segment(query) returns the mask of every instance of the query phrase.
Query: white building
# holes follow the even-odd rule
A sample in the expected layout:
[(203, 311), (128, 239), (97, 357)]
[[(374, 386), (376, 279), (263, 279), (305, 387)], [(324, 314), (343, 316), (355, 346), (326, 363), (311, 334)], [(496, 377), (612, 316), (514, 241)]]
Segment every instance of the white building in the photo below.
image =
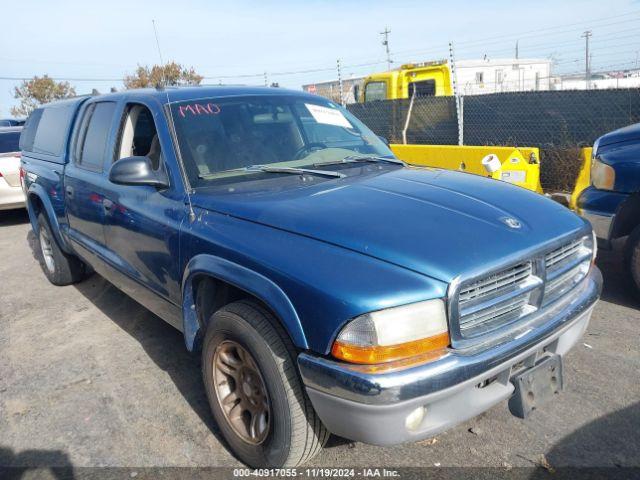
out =
[(551, 61), (544, 59), (523, 59), (509, 58), (503, 59), (461, 60), (456, 62), (456, 74), (460, 95), (472, 95), (505, 92), (550, 90)]
[[(636, 88), (640, 87), (640, 70), (634, 70), (598, 73), (592, 75), (589, 82), (589, 89), (595, 90), (602, 89), (631, 88)], [(551, 88), (555, 90), (583, 90), (587, 89), (587, 82), (584, 75), (566, 75), (564, 76), (557, 76), (553, 78)]]

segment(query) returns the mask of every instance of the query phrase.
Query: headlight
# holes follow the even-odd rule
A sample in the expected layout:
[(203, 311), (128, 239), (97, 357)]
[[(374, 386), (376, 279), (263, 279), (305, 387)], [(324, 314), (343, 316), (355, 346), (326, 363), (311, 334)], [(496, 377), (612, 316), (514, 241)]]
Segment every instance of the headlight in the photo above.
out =
[(444, 302), (441, 298), (373, 312), (360, 316), (349, 322), (340, 332), (332, 347), (332, 356), (351, 363), (368, 364), (379, 364), (421, 355), (432, 352), (443, 352), (450, 343)]
[(613, 190), (615, 181), (615, 171), (611, 166), (604, 163), (598, 158), (594, 157), (592, 161), (591, 170), (591, 183), (595, 188), (605, 190)]

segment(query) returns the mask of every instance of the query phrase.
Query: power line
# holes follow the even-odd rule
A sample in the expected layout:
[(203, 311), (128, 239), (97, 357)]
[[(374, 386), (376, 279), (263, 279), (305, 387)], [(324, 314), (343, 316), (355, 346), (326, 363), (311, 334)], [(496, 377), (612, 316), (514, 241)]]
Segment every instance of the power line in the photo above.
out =
[[(480, 39), (474, 42), (470, 41), (456, 43), (456, 49), (460, 50), (458, 45), (473, 44), (468, 50), (474, 47), (480, 47), (494, 43), (499, 43), (495, 40), (500, 39), (517, 37), (519, 44), (519, 52), (524, 48), (528, 49), (537, 48), (542, 48), (546, 46), (573, 45), (575, 41), (559, 43), (541, 43), (532, 46), (520, 45), (520, 39), (534, 36), (539, 37), (540, 32), (550, 32), (562, 28), (564, 32), (548, 33), (547, 35), (567, 34), (567, 27), (589, 23), (602, 27), (617, 25), (630, 22), (638, 22), (640, 18), (635, 18), (598, 25), (598, 23), (606, 22), (610, 20), (640, 13), (640, 10), (589, 21), (584, 21), (513, 34), (508, 34)], [(335, 72), (335, 65), (326, 67), (284, 71), (269, 72), (270, 76), (291, 76)], [(203, 75), (203, 80), (244, 79), (256, 79), (264, 77), (264, 72), (215, 75)], [(54, 80), (59, 81), (86, 82), (120, 82), (123, 78), (107, 77), (80, 77), (49, 77)], [(385, 36), (383, 43), (387, 56), (387, 69), (392, 65), (391, 52), (388, 41), (389, 29), (379, 33)], [(383, 62), (379, 61), (373, 62), (340, 65), (342, 69), (356, 69), (375, 66)], [(609, 41), (620, 40), (634, 35), (620, 36), (618, 34), (632, 29), (627, 29), (603, 35), (602, 37), (614, 37), (596, 44), (600, 45)], [(441, 52), (443, 59), (446, 55), (446, 46), (440, 48), (434, 48), (427, 50), (401, 50), (394, 53), (398, 54), (410, 52)], [(3, 76), (0, 80), (15, 81), (28, 80), (33, 76)], [(491, 55), (504, 51), (512, 52), (511, 48), (504, 50), (490, 51)], [(558, 64), (565, 63), (574, 63), (574, 59), (567, 62), (558, 62)], [(604, 48), (597, 48), (592, 51), (602, 51)], [(610, 45), (606, 48), (614, 48), (614, 45)]]

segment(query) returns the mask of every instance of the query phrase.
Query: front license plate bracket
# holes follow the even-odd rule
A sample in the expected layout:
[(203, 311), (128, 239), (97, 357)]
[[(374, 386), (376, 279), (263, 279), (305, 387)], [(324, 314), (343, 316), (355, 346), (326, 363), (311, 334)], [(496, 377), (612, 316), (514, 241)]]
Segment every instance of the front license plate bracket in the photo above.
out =
[(511, 380), (515, 388), (514, 393), (509, 401), (509, 409), (514, 416), (524, 419), (528, 417), (531, 412), (543, 404), (549, 401), (563, 389), (563, 381), (562, 358), (558, 355), (552, 355), (544, 358), (535, 364), (536, 365), (513, 376)]

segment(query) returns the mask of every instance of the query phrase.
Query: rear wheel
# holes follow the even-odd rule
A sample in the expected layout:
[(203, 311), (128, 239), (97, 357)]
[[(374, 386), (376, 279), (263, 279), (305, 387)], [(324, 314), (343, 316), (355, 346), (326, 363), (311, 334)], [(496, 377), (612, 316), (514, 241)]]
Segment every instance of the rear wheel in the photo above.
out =
[(202, 351), (203, 378), (210, 405), (217, 424), (233, 452), (240, 460), (252, 467), (292, 467), (302, 464), (317, 454), (328, 439), (329, 433), (316, 415), (299, 378), (295, 360), (295, 350), (289, 338), (270, 313), (257, 304), (249, 301), (238, 301), (224, 307), (211, 316)]
[(44, 214), (40, 213), (37, 219), (39, 232), (36, 238), (36, 256), (48, 280), (55, 285), (62, 286), (76, 283), (84, 278), (85, 272), (85, 268), (84, 263), (75, 256), (67, 254), (61, 250), (52, 232), (47, 219)]

